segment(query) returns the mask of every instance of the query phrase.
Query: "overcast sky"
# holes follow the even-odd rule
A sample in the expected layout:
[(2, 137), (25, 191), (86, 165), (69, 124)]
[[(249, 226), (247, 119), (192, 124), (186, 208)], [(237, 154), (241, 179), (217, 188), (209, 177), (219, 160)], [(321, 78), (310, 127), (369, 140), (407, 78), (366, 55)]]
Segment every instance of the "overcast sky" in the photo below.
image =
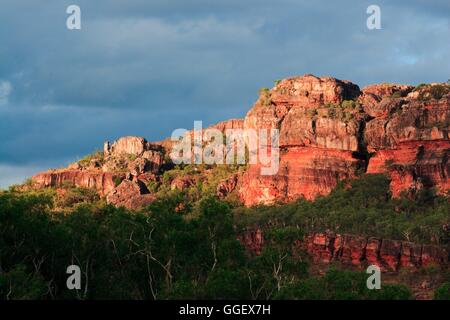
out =
[[(174, 128), (192, 128), (194, 120), (202, 120), (205, 125), (230, 118), (243, 117), (256, 99), (259, 88), (272, 86), (275, 79), (308, 73), (350, 80), (362, 87), (376, 82), (395, 82), (413, 84), (425, 82), (443, 82), (450, 78), (450, 0), (379, 1), (223, 0), (95, 0), (0, 0), (0, 188), (21, 181), (40, 170), (63, 166), (101, 147), (104, 140), (113, 140), (125, 135), (139, 135), (151, 140), (158, 140), (170, 135)], [(66, 8), (72, 4), (81, 6), (81, 30), (67, 30), (66, 25)], [(375, 4), (381, 8), (382, 30), (367, 30), (367, 6)]]

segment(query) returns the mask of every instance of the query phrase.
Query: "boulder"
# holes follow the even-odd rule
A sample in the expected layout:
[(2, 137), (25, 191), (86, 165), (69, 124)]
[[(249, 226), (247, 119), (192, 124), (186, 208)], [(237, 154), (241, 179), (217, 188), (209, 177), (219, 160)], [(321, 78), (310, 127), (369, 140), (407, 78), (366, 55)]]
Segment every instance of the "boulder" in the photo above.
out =
[(116, 206), (119, 207), (123, 206), (124, 207), (131, 210), (137, 210), (142, 208), (150, 204), (156, 200), (156, 198), (154, 195), (150, 194), (144, 183), (138, 180), (136, 181), (125, 180), (107, 196), (107, 202)]

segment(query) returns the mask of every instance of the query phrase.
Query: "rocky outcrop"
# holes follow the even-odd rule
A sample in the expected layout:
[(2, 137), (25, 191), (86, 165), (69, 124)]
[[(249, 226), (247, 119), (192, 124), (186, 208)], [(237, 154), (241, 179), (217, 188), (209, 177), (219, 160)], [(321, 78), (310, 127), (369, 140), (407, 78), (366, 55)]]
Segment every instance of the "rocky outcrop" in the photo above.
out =
[(435, 188), (438, 193), (447, 195), (450, 188), (450, 166), (448, 162), (450, 147), (450, 141), (448, 137), (450, 121), (450, 93), (444, 95), (438, 99), (421, 100), (417, 98), (424, 93), (420, 90), (408, 94), (405, 98), (389, 99), (386, 103), (391, 111), (388, 116), (384, 115), (379, 116), (367, 123), (364, 136), (369, 152), (373, 152), (373, 157), (371, 157), (367, 169), (367, 173), (387, 173), (391, 179), (391, 189), (394, 196), (400, 195), (403, 191), (410, 192), (415, 192), (424, 188)]
[(239, 191), (245, 205), (249, 206), (261, 203), (268, 204), (272, 204), (281, 201), (286, 202), (294, 200), (301, 197), (308, 199), (312, 199), (319, 195), (325, 195), (332, 191), (339, 180), (350, 179), (355, 178), (357, 170), (362, 166), (361, 161), (353, 156), (353, 152), (339, 150), (304, 147), (291, 147), (286, 150), (281, 152), (279, 170), (278, 174), (272, 176), (260, 174), (260, 165), (251, 165), (242, 178), (242, 186)]
[(437, 193), (447, 195), (450, 188), (450, 167), (448, 163), (448, 158), (450, 147), (450, 140), (437, 140), (433, 141), (409, 141), (398, 144), (395, 148), (380, 150), (370, 159), (367, 173), (385, 173), (389, 175), (391, 179), (391, 190), (395, 198), (403, 192), (410, 192), (414, 193), (425, 188), (436, 188)]
[(315, 262), (329, 263), (333, 261), (338, 261), (344, 264), (351, 265), (358, 267), (366, 267), (371, 264), (379, 266), (384, 271), (397, 271), (401, 268), (409, 268), (416, 269), (433, 265), (447, 268), (449, 260), (449, 252), (446, 248), (430, 245), (422, 245), (396, 240), (370, 238), (352, 235), (343, 235), (331, 233), (312, 233), (308, 235), (300, 246), (307, 251)]
[(238, 237), (238, 241), (250, 252), (257, 255), (260, 255), (262, 251), (264, 243), (264, 239), (262, 231), (259, 229), (253, 229), (251, 230), (247, 230), (241, 233)]
[(224, 121), (223, 121), (209, 127), (209, 128), (214, 129), (216, 129), (224, 133), (227, 131), (225, 130), (236, 129), (243, 129), (244, 125), (244, 120), (242, 119), (232, 119)]
[(148, 150), (148, 142), (144, 138), (140, 137), (131, 136), (127, 136), (121, 138), (116, 141), (109, 147), (109, 142), (105, 142), (105, 146), (104, 150), (106, 155), (115, 154), (141, 155), (144, 151)]
[(142, 208), (154, 202), (156, 199), (155, 195), (150, 194), (144, 183), (139, 180), (133, 181), (127, 180), (123, 180), (121, 184), (110, 193), (108, 194), (107, 199), (108, 203), (110, 203), (118, 207), (122, 206), (128, 209), (133, 210), (137, 210)]
[(105, 197), (109, 203), (119, 206), (124, 206), (130, 209), (137, 209), (150, 203), (154, 200), (155, 196), (150, 195), (145, 185), (151, 182), (157, 182), (159, 173), (164, 164), (164, 148), (157, 144), (147, 142), (143, 137), (123, 137), (113, 143), (105, 142), (103, 152), (97, 152), (71, 165), (66, 169), (52, 170), (35, 175), (32, 179), (34, 188), (43, 188), (50, 187), (57, 188), (74, 187), (91, 188), (96, 190), (100, 196)]
[(171, 181), (171, 190), (176, 190), (183, 191), (187, 189), (196, 183), (194, 178), (192, 177), (187, 176), (185, 177), (177, 177)]
[[(310, 233), (295, 243), (298, 248), (306, 251), (315, 263), (324, 263), (339, 262), (345, 265), (353, 266), (359, 268), (365, 268), (369, 265), (378, 265), (382, 271), (395, 272), (403, 268), (412, 269), (419, 269), (424, 267), (433, 266), (447, 268), (449, 263), (449, 249), (432, 245), (422, 245), (398, 240), (380, 239), (372, 237), (344, 234), (336, 234), (332, 232), (326, 232), (324, 233)], [(260, 255), (264, 246), (264, 240), (263, 231), (258, 228), (245, 230), (239, 235), (238, 239), (246, 249), (255, 254)]]
[[(400, 101), (399, 97), (404, 97), (411, 92), (414, 88), (413, 86), (393, 84), (376, 84), (374, 85), (370, 85), (362, 89), (362, 93), (358, 100), (361, 104), (363, 106), (364, 110), (369, 116), (374, 117), (388, 116), (393, 107), (398, 106), (397, 102)], [(396, 100), (393, 98), (397, 98)]]
[(37, 188), (60, 187), (71, 186), (96, 189), (100, 196), (105, 196), (115, 188), (115, 180), (120, 178), (124, 175), (112, 173), (106, 173), (99, 171), (90, 171), (68, 170), (53, 170), (35, 175), (32, 179), (33, 186)]
[(278, 174), (270, 176), (260, 175), (260, 165), (252, 164), (244, 176), (240, 194), (246, 206), (258, 204), (271, 204), (278, 201), (288, 201), (301, 197), (312, 199), (318, 195), (329, 193), (336, 185), (339, 180), (356, 177), (358, 169), (365, 165), (358, 155), (360, 148), (360, 135), (364, 115), (356, 105), (348, 102), (357, 98), (360, 93), (358, 86), (346, 81), (342, 81), (332, 78), (318, 78), (311, 75), (283, 80), (273, 89), (262, 93), (260, 98), (246, 116), (243, 129), (278, 129), (280, 133), (280, 162)]
[(232, 193), (236, 189), (238, 184), (239, 178), (238, 174), (233, 174), (232, 176), (224, 180), (220, 181), (217, 187), (216, 191), (216, 195), (220, 198), (224, 198), (228, 195)]
[[(259, 162), (249, 164), (245, 173), (221, 181), (216, 190), (219, 197), (224, 197), (231, 192), (236, 192), (246, 206), (292, 201), (301, 197), (309, 199), (330, 193), (340, 180), (353, 179), (364, 173), (385, 174), (390, 177), (392, 194), (395, 198), (403, 193), (414, 194), (423, 189), (435, 189), (439, 194), (448, 195), (450, 187), (450, 166), (448, 162), (450, 146), (449, 134), (450, 116), (450, 84), (421, 85), (415, 88), (407, 85), (389, 84), (370, 85), (361, 90), (353, 83), (329, 77), (316, 77), (311, 75), (280, 80), (273, 89), (262, 89), (259, 97), (244, 119), (231, 119), (209, 127), (226, 134), (228, 129), (243, 129), (245, 139), (249, 142), (249, 130), (274, 129), (279, 131), (279, 145), (280, 149), (278, 171), (273, 175), (262, 175), (262, 166)], [(60, 187), (66, 180), (77, 186), (96, 188), (104, 197), (115, 189), (114, 176), (123, 177), (131, 175), (128, 180), (149, 183), (158, 182), (162, 173), (173, 166), (170, 161), (169, 154), (174, 142), (168, 139), (161, 142), (149, 143), (145, 138), (128, 136), (111, 143), (105, 142), (103, 151), (73, 164), (67, 169), (46, 172), (33, 177), (34, 185), (45, 187)], [(191, 178), (173, 177), (171, 188), (183, 190), (206, 177), (199, 177), (195, 182)], [(272, 141), (266, 141), (264, 148), (269, 148)], [(234, 149), (234, 145), (224, 152)], [(191, 136), (195, 131), (188, 131)]]
[(339, 180), (356, 178), (361, 173), (383, 173), (391, 177), (391, 191), (395, 198), (403, 192), (414, 193), (424, 188), (435, 188), (438, 193), (447, 195), (450, 188), (450, 166), (448, 162), (450, 143), (448, 136), (450, 120), (450, 85), (444, 84), (426, 85), (416, 88), (411, 86), (392, 84), (371, 85), (361, 91), (352, 83), (331, 78), (320, 78), (307, 75), (280, 81), (272, 90), (263, 90), (258, 100), (245, 117), (243, 129), (278, 129), (280, 133), (280, 162), (278, 174), (270, 176), (261, 175), (260, 165), (252, 164), (242, 178), (242, 185), (239, 192), (245, 205), (270, 204), (290, 201), (300, 197), (311, 199), (331, 192)]
[[(202, 128), (203, 132), (207, 129), (214, 129), (218, 130), (225, 136), (227, 130), (238, 129), (242, 130), (244, 127), (244, 120), (242, 119), (230, 119), (210, 126), (206, 128)], [(175, 142), (170, 139), (172, 138), (168, 138), (164, 140), (159, 142), (156, 142), (153, 144), (161, 146), (164, 150), (171, 150)], [(191, 139), (195, 138), (194, 137), (194, 130), (191, 130), (186, 132), (186, 134), (191, 136)]]

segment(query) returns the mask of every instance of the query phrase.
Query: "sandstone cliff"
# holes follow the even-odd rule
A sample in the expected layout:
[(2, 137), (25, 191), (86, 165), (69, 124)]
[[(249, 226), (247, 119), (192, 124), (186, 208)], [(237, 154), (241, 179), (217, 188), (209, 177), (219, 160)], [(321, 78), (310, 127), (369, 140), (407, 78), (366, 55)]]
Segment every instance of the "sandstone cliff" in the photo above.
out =
[(276, 176), (261, 176), (258, 165), (251, 165), (242, 180), (242, 186), (239, 192), (245, 205), (270, 204), (279, 201), (289, 201), (301, 197), (308, 199), (327, 194), (334, 188), (339, 180), (355, 178), (362, 172), (388, 174), (392, 180), (391, 189), (394, 196), (399, 196), (401, 192), (415, 192), (424, 188), (435, 188), (438, 193), (447, 194), (450, 187), (448, 156), (450, 145), (448, 135), (450, 120), (450, 84), (423, 85), (418, 87), (392, 84), (372, 85), (361, 90), (352, 83), (331, 78), (318, 78), (310, 75), (280, 81), (272, 90), (263, 90), (259, 99), (245, 117), (243, 129), (274, 128), (280, 130), (280, 170)]
[[(424, 245), (397, 240), (381, 239), (376, 238), (345, 234), (336, 234), (332, 232), (326, 232), (324, 233), (310, 233), (296, 242), (296, 247), (305, 250), (311, 257), (314, 262), (328, 264), (332, 262), (337, 262), (359, 268), (365, 268), (369, 265), (378, 265), (382, 271), (398, 272), (401, 269), (412, 269), (414, 270), (430, 266), (441, 267), (444, 269), (448, 267), (449, 259), (449, 253), (447, 249), (442, 247), (431, 245)], [(241, 233), (238, 239), (249, 251), (257, 255), (261, 254), (264, 247), (264, 238), (263, 231), (259, 228), (252, 230), (247, 230)]]
[[(435, 188), (438, 193), (447, 195), (450, 187), (448, 156), (450, 148), (450, 142), (448, 136), (450, 120), (450, 84), (430, 84), (416, 87), (393, 84), (372, 85), (362, 89), (350, 82), (328, 77), (319, 78), (311, 75), (280, 80), (273, 89), (262, 89), (259, 97), (244, 119), (235, 119), (219, 123), (211, 127), (224, 132), (228, 129), (278, 129), (280, 133), (280, 162), (278, 174), (270, 176), (261, 175), (259, 164), (249, 164), (244, 174), (232, 174), (217, 185), (217, 195), (223, 197), (235, 192), (246, 206), (291, 201), (300, 197), (310, 199), (330, 193), (340, 180), (357, 178), (361, 173), (385, 173), (390, 177), (393, 196), (399, 196), (402, 192), (413, 193), (425, 188)], [(35, 187), (60, 187), (68, 183), (79, 187), (94, 188), (111, 203), (135, 209), (152, 202), (155, 198), (149, 185), (160, 183), (164, 172), (173, 167), (169, 158), (169, 152), (173, 143), (168, 139), (161, 142), (151, 143), (140, 137), (124, 137), (111, 144), (107, 141), (102, 151), (72, 164), (68, 169), (53, 170), (35, 175), (32, 180)], [(198, 177), (180, 177), (171, 182), (171, 189), (183, 189), (203, 179)]]

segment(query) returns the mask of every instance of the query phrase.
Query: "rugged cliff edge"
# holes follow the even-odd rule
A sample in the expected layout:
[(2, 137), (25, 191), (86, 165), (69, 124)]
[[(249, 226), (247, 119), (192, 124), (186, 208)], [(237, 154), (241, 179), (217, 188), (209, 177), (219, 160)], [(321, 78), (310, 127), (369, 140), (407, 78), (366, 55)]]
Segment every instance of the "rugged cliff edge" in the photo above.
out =
[(320, 78), (311, 75), (283, 80), (272, 89), (263, 93), (259, 100), (247, 114), (244, 124), (244, 128), (279, 128), (281, 144), (280, 172), (274, 176), (260, 176), (258, 166), (251, 166), (245, 175), (240, 193), (245, 205), (268, 204), (278, 201), (289, 201), (302, 196), (308, 199), (327, 194), (334, 188), (339, 180), (357, 177), (362, 172), (388, 174), (392, 180), (391, 189), (394, 196), (398, 196), (401, 192), (414, 192), (422, 188), (436, 188), (438, 193), (447, 194), (450, 187), (448, 156), (450, 145), (448, 134), (450, 122), (450, 86), (446, 84), (423, 85), (416, 88), (410, 86), (385, 84), (368, 86), (361, 91), (352, 83), (331, 78)]
[[(405, 241), (385, 239), (345, 234), (338, 234), (331, 232), (323, 233), (309, 233), (302, 239), (298, 239), (296, 243), (297, 247), (303, 249), (310, 254), (314, 262), (327, 264), (335, 261), (343, 264), (361, 268), (371, 265), (378, 265), (382, 271), (396, 272), (402, 269), (410, 269), (415, 270), (426, 267), (433, 266), (447, 268), (449, 261), (449, 253), (447, 248), (431, 245), (423, 245)], [(263, 231), (259, 228), (252, 230), (247, 230), (241, 233), (238, 240), (250, 251), (257, 255), (261, 254), (264, 244), (264, 240)]]
[[(292, 201), (300, 197), (310, 199), (330, 193), (340, 180), (357, 178), (361, 173), (385, 173), (391, 178), (391, 190), (394, 198), (404, 192), (412, 194), (424, 188), (434, 188), (438, 194), (448, 195), (450, 187), (448, 156), (450, 148), (448, 135), (450, 123), (450, 85), (445, 83), (421, 85), (416, 87), (393, 84), (372, 85), (362, 89), (350, 82), (328, 77), (304, 76), (280, 80), (274, 88), (261, 90), (259, 98), (243, 120), (235, 119), (219, 123), (213, 127), (223, 132), (227, 129), (278, 129), (280, 133), (280, 164), (278, 174), (271, 176), (262, 176), (258, 164), (249, 165), (243, 175), (232, 174), (217, 185), (217, 193), (220, 197), (235, 192), (246, 206)], [(173, 167), (168, 155), (172, 144), (170, 140), (151, 143), (140, 137), (123, 137), (111, 144), (106, 141), (103, 152), (99, 152), (73, 164), (68, 168), (39, 173), (31, 179), (34, 188), (61, 187), (65, 184), (95, 189), (112, 204), (137, 209), (150, 203), (156, 198), (151, 186), (161, 182), (163, 174)], [(198, 181), (187, 177), (175, 178), (170, 182), (172, 188), (182, 188)]]

